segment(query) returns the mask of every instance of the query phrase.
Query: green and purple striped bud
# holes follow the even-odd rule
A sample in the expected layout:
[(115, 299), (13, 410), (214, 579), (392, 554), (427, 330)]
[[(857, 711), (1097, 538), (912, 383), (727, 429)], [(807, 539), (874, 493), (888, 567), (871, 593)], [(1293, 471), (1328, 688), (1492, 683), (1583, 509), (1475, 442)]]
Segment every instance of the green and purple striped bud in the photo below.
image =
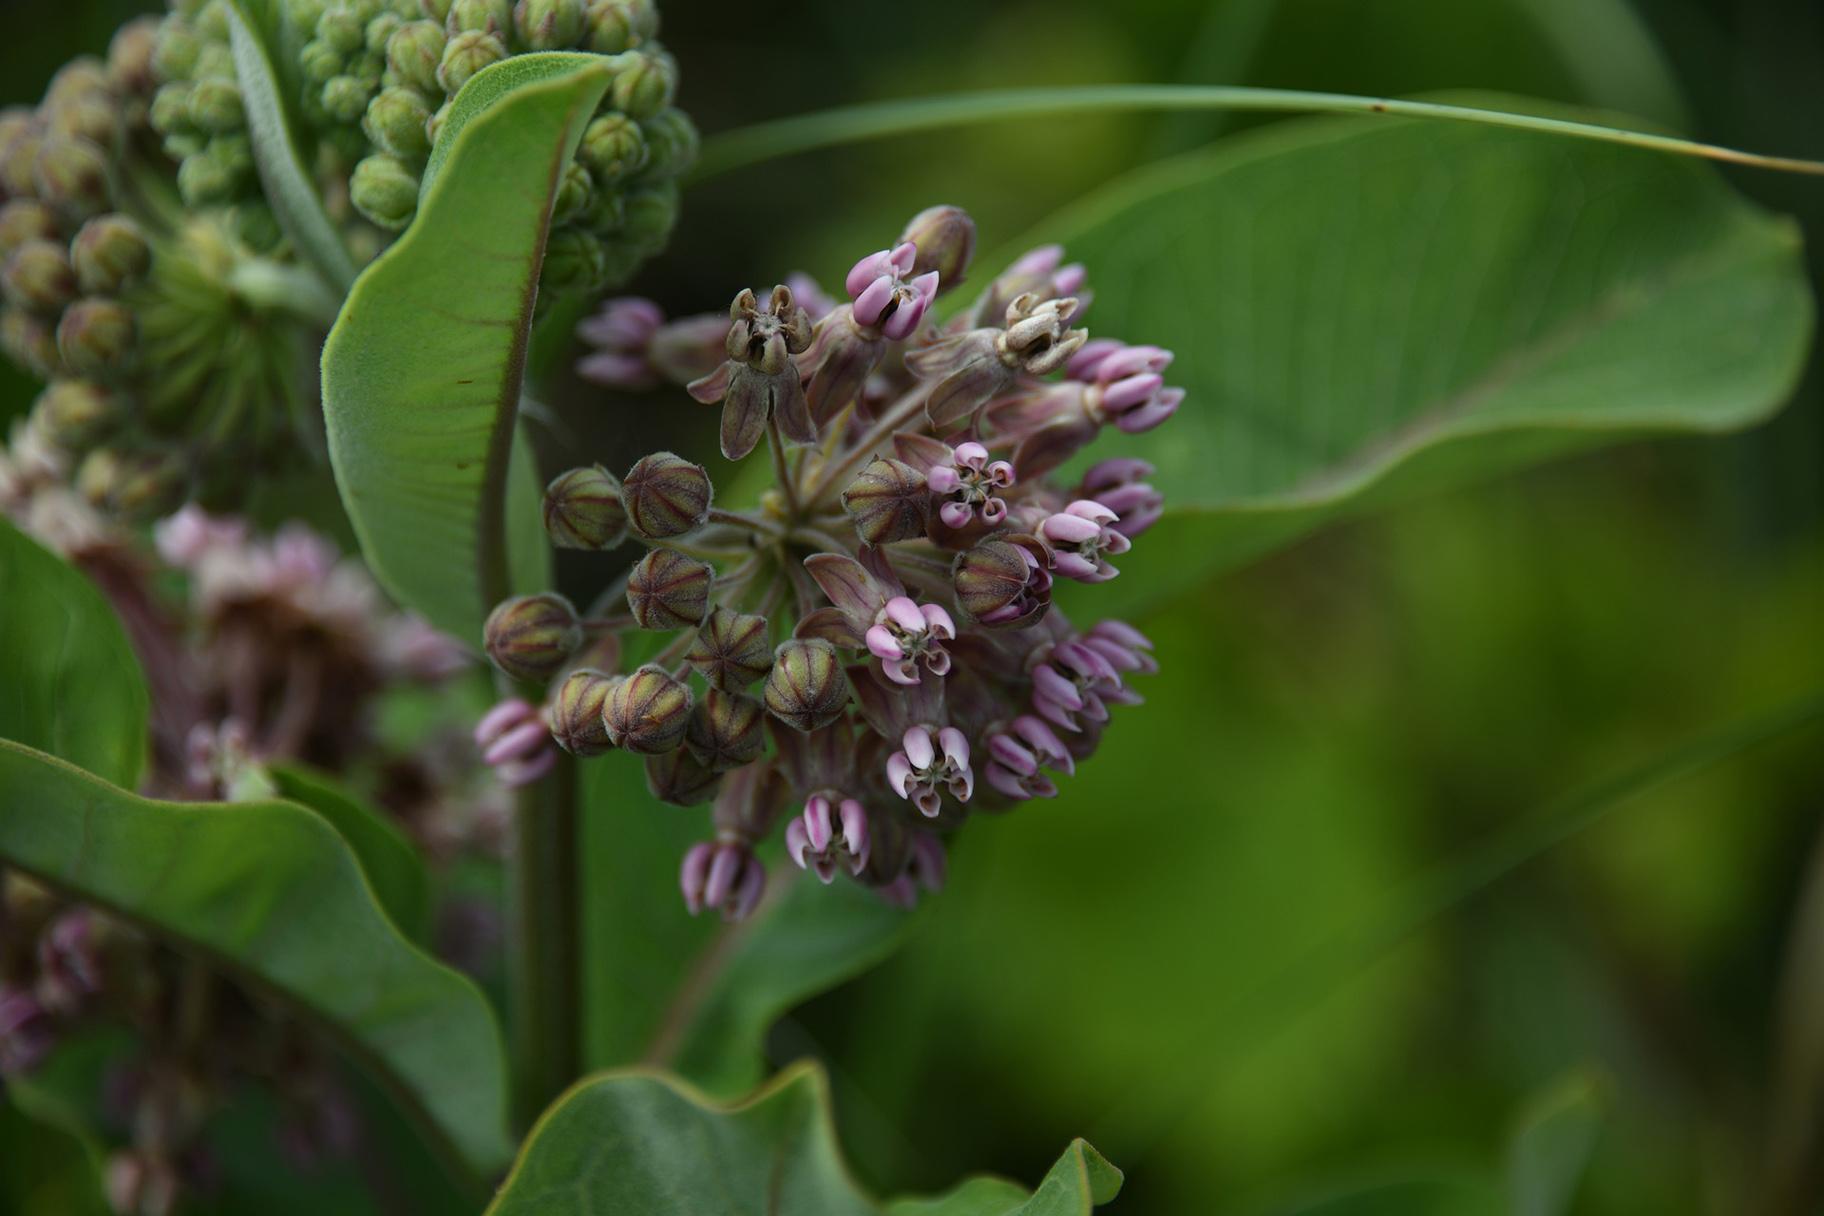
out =
[(583, 631), (573, 605), (567, 598), (554, 592), (508, 599), (493, 609), (484, 626), (484, 649), (498, 668), (514, 678), (531, 682), (548, 681), (583, 642)]

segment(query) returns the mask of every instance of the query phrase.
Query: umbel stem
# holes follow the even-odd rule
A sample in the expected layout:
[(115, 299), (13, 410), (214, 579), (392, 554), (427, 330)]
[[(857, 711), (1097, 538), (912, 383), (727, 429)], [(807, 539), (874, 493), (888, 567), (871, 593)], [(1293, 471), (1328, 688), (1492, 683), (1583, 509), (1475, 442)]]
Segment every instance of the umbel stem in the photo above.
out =
[(513, 1067), (513, 1120), (518, 1131), (525, 1132), (545, 1107), (581, 1073), (580, 894), (577, 869), (577, 822), (575, 764), (567, 754), (560, 754), (549, 776), (520, 790), (514, 823), (513, 850), (509, 865), (509, 952), (510, 1056)]

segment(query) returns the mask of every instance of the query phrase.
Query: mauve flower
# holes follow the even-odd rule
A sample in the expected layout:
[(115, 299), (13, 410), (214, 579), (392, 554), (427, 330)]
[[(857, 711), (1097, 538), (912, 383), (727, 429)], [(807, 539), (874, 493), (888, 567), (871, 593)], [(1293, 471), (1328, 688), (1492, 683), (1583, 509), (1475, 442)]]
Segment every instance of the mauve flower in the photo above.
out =
[(20, 988), (0, 985), (0, 1078), (22, 1075), (33, 1070), (48, 1054), (55, 1041), (53, 1021), (48, 1011), (30, 992)]
[(1077, 493), (1078, 498), (1094, 500), (1119, 516), (1111, 527), (1132, 541), (1158, 521), (1163, 513), (1163, 495), (1144, 480), (1154, 473), (1153, 465), (1137, 458), (1112, 458), (1097, 463), (1087, 471)]
[(985, 778), (996, 791), (1015, 800), (1056, 797), (1057, 785), (1041, 770), (1042, 766), (1074, 774), (1074, 762), (1066, 747), (1049, 725), (1034, 715), (1026, 714), (1016, 718), (1004, 728), (991, 734), (987, 741), (988, 762)]
[(806, 800), (802, 814), (787, 824), (784, 838), (788, 855), (799, 868), (812, 870), (824, 884), (830, 883), (839, 869), (858, 876), (867, 865), (870, 852), (867, 811), (861, 802), (829, 791), (815, 794)]
[(605, 387), (626, 391), (641, 391), (655, 387), (660, 383), (660, 377), (647, 358), (648, 347), (666, 318), (662, 308), (651, 300), (639, 297), (621, 297), (606, 301), (597, 312), (576, 325), (576, 335), (597, 350), (578, 361), (577, 372), (582, 378)]
[(556, 746), (541, 712), (534, 706), (521, 698), (507, 698), (496, 705), (476, 724), (473, 740), (483, 749), (483, 761), (494, 769), (498, 778), (509, 787), (531, 784), (550, 771), (557, 759)]
[(936, 604), (917, 604), (907, 596), (894, 596), (882, 606), (865, 635), (868, 650), (881, 661), (881, 669), (890, 680), (903, 686), (920, 682), (919, 664), (940, 678), (950, 671), (950, 658), (942, 643), (955, 637), (955, 627), (947, 612)]
[(727, 922), (742, 921), (754, 911), (764, 891), (765, 871), (749, 846), (737, 840), (719, 840), (695, 844), (685, 854), (680, 871), (680, 887), (688, 910), (693, 916), (708, 908), (718, 910)]
[(910, 456), (923, 462), (928, 489), (941, 500), (937, 512), (945, 527), (961, 530), (978, 521), (991, 528), (1005, 522), (1009, 508), (1003, 494), (1016, 484), (1014, 465), (1008, 461), (991, 459), (989, 448), (971, 439), (953, 447), (940, 441), (920, 436), (899, 439), (902, 457)]
[(887, 783), (900, 797), (913, 802), (926, 817), (935, 817), (941, 808), (942, 794), (947, 791), (960, 803), (967, 803), (973, 791), (973, 773), (970, 766), (970, 748), (966, 736), (954, 727), (927, 726), (912, 727), (903, 736), (901, 749), (888, 758), (886, 766)]
[(1061, 575), (1082, 582), (1105, 582), (1120, 572), (1106, 560), (1105, 554), (1122, 554), (1132, 547), (1128, 537), (1114, 527), (1118, 517), (1114, 511), (1096, 501), (1078, 500), (1069, 504), (1064, 511), (1049, 515), (1040, 526), (1039, 535), (1048, 543), (1053, 556), (1052, 567)]
[(852, 300), (854, 318), (861, 325), (876, 329), (890, 341), (904, 340), (914, 332), (935, 298), (939, 277), (936, 271), (912, 276), (917, 256), (916, 246), (910, 241), (889, 250), (882, 250), (861, 259), (852, 267), (845, 280), (845, 287)]

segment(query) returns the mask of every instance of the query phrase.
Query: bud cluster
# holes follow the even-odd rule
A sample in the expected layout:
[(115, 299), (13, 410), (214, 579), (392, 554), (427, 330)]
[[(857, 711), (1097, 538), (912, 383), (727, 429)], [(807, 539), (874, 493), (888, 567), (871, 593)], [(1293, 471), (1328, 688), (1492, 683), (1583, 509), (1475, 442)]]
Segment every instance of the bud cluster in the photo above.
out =
[[(621, 749), (642, 755), (653, 794), (677, 805), (712, 802), (713, 838), (688, 851), (679, 874), (686, 907), (742, 918), (762, 900), (767, 876), (755, 849), (778, 828), (792, 862), (828, 883), (842, 874), (903, 905), (943, 882), (945, 841), (972, 812), (1047, 797), (1094, 752), (1114, 706), (1138, 703), (1131, 678), (1157, 670), (1147, 638), (1116, 620), (1079, 630), (1052, 599), (1056, 579), (1095, 585), (1118, 576), (1117, 560), (1161, 513), (1143, 461), (1118, 457), (1091, 464), (1079, 480), (1055, 474), (1105, 429), (1133, 433), (1164, 423), (1183, 398), (1162, 380), (1170, 352), (1091, 337), (1077, 325), (1089, 303), (1084, 272), (1051, 246), (1024, 256), (947, 325), (933, 322), (932, 302), (964, 279), (975, 243), (974, 223), (958, 207), (935, 207), (915, 217), (895, 243), (854, 263), (839, 304), (801, 275), (767, 292), (741, 291), (728, 311), (669, 323), (650, 300), (613, 300), (578, 330), (596, 349), (578, 368), (590, 380), (633, 392), (672, 382), (722, 409), (722, 454), (733, 461), (767, 445), (776, 479), (756, 511), (717, 509), (705, 470), (670, 452), (645, 457), (621, 480), (592, 466), (561, 473), (547, 490), (546, 524), (557, 545), (609, 550), (631, 536), (649, 549), (587, 615), (552, 594), (506, 602), (490, 623), (486, 648), (503, 671), (549, 688), (542, 710), (521, 699), (495, 713), (531, 727), (490, 757), (510, 780), (536, 779), (553, 742), (583, 756)], [(649, 655), (624, 670), (602, 655)], [(673, 634), (647, 646), (637, 630)]]

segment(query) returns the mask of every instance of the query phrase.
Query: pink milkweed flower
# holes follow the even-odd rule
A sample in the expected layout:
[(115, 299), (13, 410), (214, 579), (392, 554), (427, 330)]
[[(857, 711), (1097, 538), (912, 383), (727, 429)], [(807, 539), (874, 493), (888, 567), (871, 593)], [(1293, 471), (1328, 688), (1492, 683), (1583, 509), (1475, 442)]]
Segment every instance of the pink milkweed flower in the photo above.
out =
[(1033, 709), (1043, 719), (1072, 733), (1083, 729), (1084, 722), (1099, 724), (1108, 720), (1107, 702), (1135, 703), (1139, 698), (1124, 687), (1118, 668), (1107, 656), (1080, 636), (1041, 651), (1030, 673), (1033, 684)]
[(483, 749), (483, 761), (494, 768), (499, 781), (509, 786), (523, 786), (536, 781), (548, 773), (557, 761), (556, 748), (548, 727), (539, 709), (521, 698), (509, 698), (498, 703), (479, 721), (474, 730), (475, 743)]
[(709, 908), (719, 910), (726, 922), (745, 920), (759, 903), (765, 884), (765, 870), (749, 846), (739, 840), (718, 838), (715, 842), (699, 842), (686, 852), (680, 868), (680, 888), (688, 911), (694, 916)]
[(920, 683), (919, 666), (920, 662), (934, 675), (941, 677), (950, 672), (951, 660), (942, 643), (956, 637), (954, 622), (943, 608), (934, 604), (917, 604), (906, 595), (889, 598), (876, 614), (875, 623), (864, 632), (867, 649), (880, 660), (883, 673), (894, 683), (908, 685)]
[(785, 842), (788, 855), (799, 868), (812, 870), (825, 885), (832, 882), (839, 867), (854, 876), (860, 876), (870, 857), (870, 842), (866, 810), (858, 800), (840, 797), (832, 791), (812, 795), (806, 802), (802, 814), (788, 823), (785, 830)]
[(886, 771), (889, 786), (902, 798), (912, 801), (923, 815), (934, 818), (941, 809), (942, 793), (946, 790), (960, 803), (967, 803), (973, 791), (973, 773), (970, 766), (970, 749), (967, 738), (955, 727), (915, 726), (904, 733), (901, 749), (887, 758)]
[(48, 1055), (55, 1042), (52, 1017), (32, 993), (22, 988), (0, 985), (0, 1078), (28, 1073)]
[(1154, 675), (1158, 670), (1158, 664), (1152, 655), (1153, 643), (1138, 630), (1118, 620), (1108, 619), (1098, 623), (1079, 639), (1086, 646), (1098, 653), (1119, 671)]
[(1049, 725), (1034, 715), (1026, 714), (1018, 717), (1004, 729), (995, 731), (986, 740), (990, 759), (985, 774), (990, 785), (1004, 796), (1017, 800), (1055, 797), (1058, 791), (1055, 782), (1040, 770), (1043, 766), (1074, 774), (1074, 762), (1065, 745)]
[(860, 259), (850, 270), (844, 285), (854, 302), (853, 314), (857, 324), (879, 330), (890, 341), (902, 341), (916, 330), (936, 296), (939, 274), (934, 271), (908, 278), (914, 268), (917, 252), (914, 243), (906, 242), (890, 250), (882, 250)]
[(955, 446), (947, 460), (933, 463), (926, 468), (927, 485), (933, 493), (945, 499), (939, 507), (939, 517), (946, 526), (959, 530), (967, 527), (978, 517), (989, 526), (998, 526), (1007, 516), (1007, 505), (1000, 492), (1012, 487), (1015, 482), (1014, 466), (1006, 460), (989, 460), (989, 450), (979, 442), (969, 441)]
[(1099, 502), (1079, 499), (1069, 504), (1065, 510), (1046, 517), (1038, 532), (1052, 550), (1052, 567), (1063, 576), (1086, 583), (1106, 582), (1120, 572), (1106, 560), (1105, 554), (1122, 554), (1131, 548), (1130, 539), (1113, 526), (1118, 520), (1116, 513)]
[(191, 569), (209, 552), (238, 548), (246, 542), (248, 535), (247, 523), (239, 518), (212, 516), (194, 504), (189, 504), (153, 526), (156, 550), (169, 565), (182, 569)]
[(85, 1000), (101, 990), (103, 981), (101, 960), (94, 917), (87, 908), (77, 908), (60, 915), (40, 936), (37, 943), (39, 974), (39, 994), (45, 1005), (71, 1015), (78, 1012)]
[(1119, 517), (1111, 527), (1132, 541), (1149, 528), (1163, 515), (1164, 496), (1144, 480), (1155, 472), (1152, 465), (1137, 458), (1112, 458), (1093, 465), (1086, 473), (1078, 491), (1079, 498), (1094, 500), (1115, 513)]
[(665, 314), (657, 303), (641, 297), (621, 297), (606, 301), (598, 312), (579, 323), (576, 328), (577, 336), (596, 350), (580, 359), (576, 366), (577, 373), (584, 379), (604, 387), (628, 391), (641, 391), (656, 387), (661, 378), (647, 356), (651, 342), (665, 321)]

